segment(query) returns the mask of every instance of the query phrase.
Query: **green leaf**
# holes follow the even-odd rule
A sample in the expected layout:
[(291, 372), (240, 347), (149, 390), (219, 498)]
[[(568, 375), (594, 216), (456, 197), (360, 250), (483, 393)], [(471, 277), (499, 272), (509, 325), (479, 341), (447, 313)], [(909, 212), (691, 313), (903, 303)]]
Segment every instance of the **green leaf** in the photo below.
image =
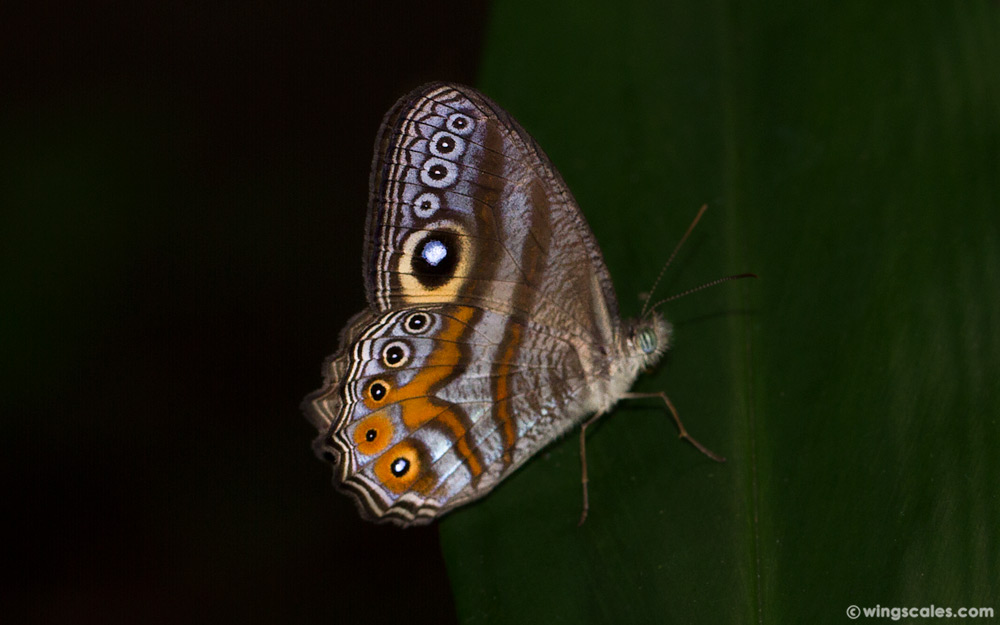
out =
[(467, 623), (841, 622), (848, 607), (1000, 607), (1000, 500), (995, 489), (1000, 473), (1000, 382), (1000, 7), (995, 2), (677, 3), (500, 2), (495, 7), (479, 85), (533, 134), (566, 178), (603, 248), (625, 315), (636, 315), (661, 265), (702, 203), (711, 207), (656, 294), (666, 296), (727, 274), (753, 270), (761, 278), (719, 286), (665, 306), (676, 340), (664, 364), (638, 381), (637, 390), (665, 390), (677, 406), (690, 433), (729, 461), (717, 465), (681, 441), (663, 406), (648, 400), (621, 403), (588, 437), (591, 510), (587, 523), (577, 528), (581, 500), (577, 433), (545, 450), (486, 499), (445, 517), (440, 532), (460, 620)]

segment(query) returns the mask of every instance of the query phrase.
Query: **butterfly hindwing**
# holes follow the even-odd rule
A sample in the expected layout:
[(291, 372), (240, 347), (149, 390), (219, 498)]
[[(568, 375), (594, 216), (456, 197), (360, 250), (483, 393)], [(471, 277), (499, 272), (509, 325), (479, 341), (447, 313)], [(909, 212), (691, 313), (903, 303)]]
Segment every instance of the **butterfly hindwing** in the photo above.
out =
[[(481, 496), (534, 451), (530, 442), (539, 440), (535, 425), (544, 424), (546, 433), (552, 429), (560, 407), (567, 405), (578, 390), (584, 375), (575, 359), (563, 359), (545, 345), (527, 346), (520, 363), (505, 362), (501, 344), (487, 330), (504, 322), (501, 315), (469, 306), (443, 305), (401, 309), (370, 320), (334, 369), (341, 372), (341, 383), (313, 396), (312, 403), (322, 414), (338, 413), (318, 448), (337, 460), (339, 485), (357, 498), (364, 515), (410, 525), (427, 521), (441, 512)], [(534, 391), (541, 381), (552, 391), (545, 397)]]

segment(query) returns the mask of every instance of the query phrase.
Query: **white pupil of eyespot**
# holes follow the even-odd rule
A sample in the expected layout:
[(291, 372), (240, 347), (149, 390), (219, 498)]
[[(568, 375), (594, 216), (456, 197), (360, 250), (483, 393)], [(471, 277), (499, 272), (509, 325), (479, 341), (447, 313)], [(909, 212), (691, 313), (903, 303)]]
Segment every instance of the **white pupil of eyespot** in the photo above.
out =
[(437, 266), (447, 255), (447, 249), (445, 245), (439, 241), (432, 240), (425, 245), (422, 251), (422, 257), (430, 266)]

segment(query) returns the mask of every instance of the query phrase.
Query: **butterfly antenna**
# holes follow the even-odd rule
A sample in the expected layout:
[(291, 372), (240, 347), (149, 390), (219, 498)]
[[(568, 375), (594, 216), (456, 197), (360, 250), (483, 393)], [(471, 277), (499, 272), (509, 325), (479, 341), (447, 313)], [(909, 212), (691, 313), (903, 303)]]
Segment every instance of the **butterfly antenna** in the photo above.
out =
[(661, 300), (649, 308), (650, 315), (658, 307), (669, 302), (702, 290), (728, 281), (745, 278), (757, 278), (758, 276), (752, 273), (744, 273), (740, 274), (723, 277), (690, 289)]
[[(660, 271), (651, 288), (639, 318), (644, 317), (648, 307), (650, 314), (656, 306), (671, 300), (664, 300), (649, 308), (649, 304), (655, 291), (665, 272), (670, 265), (706, 210), (707, 210), (707, 204), (703, 204), (696, 215), (685, 233), (677, 244)], [(674, 299), (679, 296), (676, 296), (669, 299)]]

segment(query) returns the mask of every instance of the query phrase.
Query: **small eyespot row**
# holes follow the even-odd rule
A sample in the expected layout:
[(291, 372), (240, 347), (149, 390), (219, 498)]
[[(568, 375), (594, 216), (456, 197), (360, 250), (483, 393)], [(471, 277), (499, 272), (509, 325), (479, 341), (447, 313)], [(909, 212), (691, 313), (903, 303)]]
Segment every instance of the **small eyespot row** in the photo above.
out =
[(414, 214), (421, 219), (429, 219), (438, 211), (441, 206), (441, 200), (435, 192), (425, 192), (415, 198), (412, 205)]
[[(404, 331), (412, 335), (419, 335), (424, 333), (430, 327), (431, 323), (429, 315), (421, 310), (408, 315), (403, 322)], [(428, 254), (426, 246), (425, 247), (424, 255)]]
[(432, 188), (443, 189), (451, 186), (459, 179), (458, 164), (438, 157), (427, 158), (422, 167), (420, 173), (420, 179), (422, 183)]
[(449, 116), (446, 123), (446, 129), (457, 135), (466, 136), (472, 133), (475, 128), (475, 123), (470, 116), (457, 112)]
[(411, 353), (409, 345), (403, 341), (398, 340), (387, 343), (382, 350), (382, 363), (386, 366), (392, 368), (397, 368), (403, 366), (409, 361)]
[(445, 131), (439, 131), (430, 138), (428, 145), (428, 149), (433, 156), (454, 160), (462, 156), (465, 152), (466, 144), (464, 140), (455, 134)]

